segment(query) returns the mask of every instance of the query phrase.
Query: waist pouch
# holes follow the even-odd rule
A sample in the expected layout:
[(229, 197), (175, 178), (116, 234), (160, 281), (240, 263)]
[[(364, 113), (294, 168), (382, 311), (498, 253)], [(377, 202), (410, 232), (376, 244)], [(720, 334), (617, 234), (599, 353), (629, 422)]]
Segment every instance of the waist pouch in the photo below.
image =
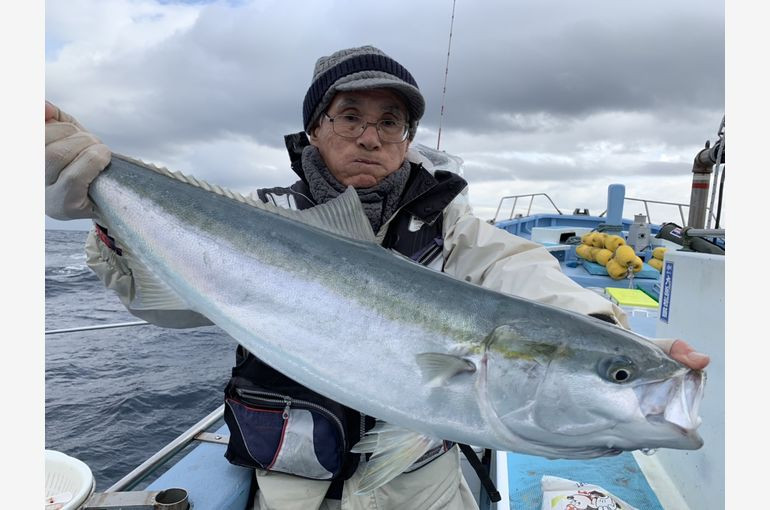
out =
[[(259, 366), (262, 381), (255, 381), (236, 374), (243, 371), (242, 364), (233, 369), (234, 374), (225, 388), (224, 419), (230, 431), (230, 437), (225, 456), (230, 463), (242, 466), (279, 472), (316, 480), (348, 479), (357, 468), (359, 455), (350, 453), (350, 448), (360, 439), (363, 426), (361, 415), (292, 381), (250, 355), (256, 363), (245, 363)], [(270, 384), (259, 384), (266, 379)]]
[[(225, 389), (224, 419), (231, 433), (225, 456), (230, 463), (241, 466), (279, 472), (316, 480), (347, 480), (358, 467), (360, 456), (349, 451), (360, 440), (364, 433), (375, 425), (375, 419), (325, 397), (301, 385), (272, 368), (239, 346), (232, 376)], [(444, 440), (441, 445), (431, 449), (404, 471), (412, 472), (431, 462), (452, 448), (454, 443)]]

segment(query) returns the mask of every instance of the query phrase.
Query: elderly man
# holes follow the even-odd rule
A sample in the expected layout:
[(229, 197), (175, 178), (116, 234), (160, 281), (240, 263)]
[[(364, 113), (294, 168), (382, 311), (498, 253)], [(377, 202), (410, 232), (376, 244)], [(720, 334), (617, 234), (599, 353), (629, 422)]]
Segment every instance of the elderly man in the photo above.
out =
[[(427, 160), (409, 149), (426, 106), (414, 78), (403, 66), (375, 47), (366, 46), (339, 51), (318, 60), (303, 105), (304, 132), (285, 136), (292, 168), (300, 179), (290, 186), (255, 191), (260, 200), (291, 208), (306, 209), (338, 197), (349, 186), (355, 187), (379, 243), (424, 265), (458, 278), (500, 291), (567, 308), (627, 327), (623, 312), (603, 298), (578, 286), (562, 273), (555, 259), (540, 245), (515, 237), (474, 216), (467, 202), (467, 184), (459, 175), (443, 170), (429, 171)], [(226, 389), (226, 420), (232, 433), (226, 456), (233, 463), (255, 468), (258, 490), (254, 508), (287, 509), (340, 508), (346, 509), (477, 508), (460, 471), (458, 446), (445, 442), (430, 451), (394, 479), (364, 496), (354, 494), (367, 460), (349, 450), (373, 424), (375, 419), (332, 401), (294, 382), (239, 346), (232, 375)], [(87, 194), (89, 184), (109, 162), (110, 150), (68, 115), (46, 103), (46, 213), (57, 219), (95, 218), (96, 224), (87, 241), (88, 264), (108, 287), (115, 290), (131, 313), (157, 324), (170, 327), (189, 327), (209, 323), (203, 316), (178, 310), (133, 310), (134, 285), (130, 268), (119, 256), (121, 241), (109, 236), (109, 225), (100, 225)], [(346, 432), (341, 436), (329, 427), (298, 440), (291, 449), (270, 439), (275, 431), (250, 429), (245, 423), (262, 423), (259, 413), (274, 412), (281, 398), (305, 401), (336, 418)], [(694, 368), (703, 368), (709, 361), (682, 341), (668, 341), (662, 345), (672, 357)], [(261, 462), (254, 457), (279, 458), (280, 462)]]

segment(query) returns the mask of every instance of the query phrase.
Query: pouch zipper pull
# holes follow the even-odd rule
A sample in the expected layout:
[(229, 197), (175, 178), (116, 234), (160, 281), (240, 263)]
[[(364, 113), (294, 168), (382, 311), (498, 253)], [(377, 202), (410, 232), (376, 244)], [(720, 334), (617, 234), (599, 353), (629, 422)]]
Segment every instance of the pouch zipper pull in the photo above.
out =
[(290, 408), (292, 402), (291, 398), (287, 397), (283, 397), (286, 404), (282, 415), (283, 419), (283, 420), (287, 420), (289, 418), (289, 414)]

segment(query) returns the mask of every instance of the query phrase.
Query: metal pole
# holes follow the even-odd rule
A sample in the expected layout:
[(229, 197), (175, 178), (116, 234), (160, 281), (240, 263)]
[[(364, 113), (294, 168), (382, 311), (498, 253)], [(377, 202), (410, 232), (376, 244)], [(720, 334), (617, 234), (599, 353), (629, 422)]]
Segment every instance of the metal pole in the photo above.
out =
[(514, 215), (518, 199), (518, 196), (514, 198), (514, 202), (509, 219), (512, 219)]
[(692, 228), (684, 230), (685, 236), (696, 237), (725, 237), (725, 229), (699, 229)]
[(145, 321), (138, 321), (136, 322), (119, 323), (91, 326), (86, 326), (71, 328), (50, 330), (46, 330), (44, 334), (48, 335), (75, 332), (106, 329), (145, 325), (151, 324)]
[(725, 229), (696, 229), (687, 227), (682, 230), (683, 251), (704, 251), (701, 249), (694, 249), (693, 246), (697, 243), (704, 243), (700, 238), (710, 237), (715, 238), (719, 237), (724, 238), (725, 234)]
[(710, 181), (715, 161), (715, 156), (712, 149), (707, 143), (706, 147), (699, 152), (694, 159), (692, 171), (693, 175), (689, 214), (687, 226), (695, 228), (704, 228), (707, 211)]
[(164, 463), (190, 443), (200, 432), (204, 431), (215, 423), (223, 416), (224, 410), (224, 403), (178, 437), (106, 490), (103, 492), (116, 492), (125, 490), (129, 490), (152, 472), (155, 468)]
[(498, 205), (496, 212), (491, 222), (492, 223), (494, 223), (496, 221), (497, 215), (498, 215), (502, 205), (503, 200), (502, 198)]
[(719, 177), (723, 152), (725, 147), (725, 138), (724, 134), (725, 122), (725, 117), (724, 115), (717, 133), (718, 137), (717, 143), (719, 144), (714, 171), (713, 181), (710, 204), (707, 219), (706, 227), (711, 229), (712, 223), (712, 218), (715, 204), (716, 192), (719, 182)]

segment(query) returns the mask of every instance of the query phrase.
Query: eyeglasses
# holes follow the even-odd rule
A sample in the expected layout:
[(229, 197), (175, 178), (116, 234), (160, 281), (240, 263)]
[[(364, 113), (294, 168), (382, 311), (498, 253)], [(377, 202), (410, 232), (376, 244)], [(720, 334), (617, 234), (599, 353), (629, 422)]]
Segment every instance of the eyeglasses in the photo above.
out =
[(367, 122), (360, 116), (349, 114), (340, 114), (333, 117), (324, 112), (324, 114), (332, 124), (332, 130), (338, 135), (347, 138), (357, 138), (362, 135), (369, 125), (375, 125), (380, 140), (384, 143), (399, 143), (404, 141), (408, 135), (408, 124), (397, 120), (389, 119), (383, 119), (376, 122)]

